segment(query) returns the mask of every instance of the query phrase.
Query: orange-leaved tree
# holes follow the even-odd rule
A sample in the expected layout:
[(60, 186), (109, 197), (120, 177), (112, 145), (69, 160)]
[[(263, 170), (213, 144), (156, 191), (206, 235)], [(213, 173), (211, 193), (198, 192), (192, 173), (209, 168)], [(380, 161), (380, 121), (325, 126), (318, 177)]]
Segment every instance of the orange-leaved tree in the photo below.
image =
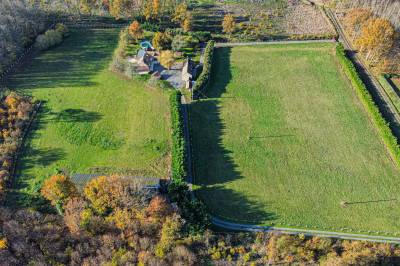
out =
[(129, 27), (128, 30), (130, 37), (134, 39), (135, 41), (136, 42), (142, 38), (143, 38), (143, 31), (138, 21), (136, 21), (136, 20), (132, 22)]
[(58, 174), (52, 176), (45, 181), (41, 189), (41, 195), (45, 198), (50, 201), (52, 205), (57, 207), (61, 207), (71, 198), (79, 194), (76, 187), (69, 177), (65, 175)]
[(362, 52), (366, 53), (366, 60), (371, 62), (375, 62), (380, 59), (383, 55), (389, 51), (393, 44), (395, 36), (395, 30), (391, 23), (386, 19), (379, 18), (375, 19), (371, 19), (362, 29), (360, 37), (356, 40), (356, 44), (360, 50)]
[(353, 39), (354, 39), (358, 38), (361, 32), (362, 27), (366, 24), (367, 24), (369, 20), (373, 18), (374, 16), (372, 12), (366, 9), (362, 9), (358, 8), (357, 9), (353, 9), (349, 11), (346, 15), (344, 19), (344, 24), (348, 33), (350, 34)]

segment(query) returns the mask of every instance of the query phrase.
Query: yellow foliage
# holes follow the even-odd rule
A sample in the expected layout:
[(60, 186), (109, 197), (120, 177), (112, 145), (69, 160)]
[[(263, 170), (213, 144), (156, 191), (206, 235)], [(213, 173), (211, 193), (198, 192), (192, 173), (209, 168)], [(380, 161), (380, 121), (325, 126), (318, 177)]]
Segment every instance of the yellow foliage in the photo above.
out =
[(189, 32), (191, 30), (192, 26), (192, 15), (188, 12), (187, 16), (186, 17), (182, 23), (182, 28), (184, 32)]
[(84, 189), (84, 194), (86, 198), (90, 201), (94, 210), (100, 214), (104, 214), (110, 210), (116, 209), (121, 196), (124, 192), (125, 185), (124, 181), (121, 177), (113, 175), (115, 176), (101, 176), (92, 180), (88, 182)]
[(7, 239), (5, 238), (1, 238), (0, 241), (0, 250), (2, 250), (7, 249), (8, 245)]
[(183, 2), (176, 7), (175, 12), (173, 15), (172, 20), (173, 22), (177, 22), (181, 24), (186, 18), (187, 16), (187, 7), (186, 3)]
[(159, 0), (153, 0), (152, 9), (152, 16), (155, 20), (158, 16), (159, 14)]
[(174, 63), (174, 56), (172, 51), (168, 50), (164, 51), (162, 51), (160, 57), (160, 64), (165, 67), (169, 69), (171, 68)]
[(234, 32), (236, 25), (235, 20), (232, 14), (228, 14), (224, 16), (222, 24), (223, 30), (223, 32), (227, 33), (231, 34), (230, 33)]
[(108, 217), (108, 221), (113, 221), (118, 229), (122, 230), (122, 231), (128, 228), (129, 224), (130, 221), (134, 220), (136, 215), (135, 214), (133, 211), (126, 209), (121, 209), (117, 208), (112, 215)]
[(368, 23), (364, 26), (362, 28), (360, 37), (357, 39), (355, 43), (362, 52), (367, 52), (366, 59), (369, 60), (379, 59), (383, 54), (388, 52), (392, 46), (394, 41), (395, 33), (395, 29), (388, 20), (380, 18), (375, 19), (370, 19)]
[(78, 194), (77, 190), (75, 186), (68, 176), (62, 175), (54, 175), (46, 180), (43, 185), (41, 191), (41, 195), (48, 200), (52, 202), (51, 203), (54, 207), (58, 203), (64, 204), (68, 199), (73, 197)]

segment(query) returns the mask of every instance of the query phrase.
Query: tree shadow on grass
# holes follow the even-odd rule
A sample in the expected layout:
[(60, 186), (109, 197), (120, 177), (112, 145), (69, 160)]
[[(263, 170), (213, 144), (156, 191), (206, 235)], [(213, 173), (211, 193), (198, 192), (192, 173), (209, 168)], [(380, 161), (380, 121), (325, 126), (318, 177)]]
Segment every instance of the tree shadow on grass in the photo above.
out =
[(57, 162), (64, 159), (67, 155), (63, 148), (55, 147), (47, 147), (43, 148), (34, 146), (32, 141), (40, 138), (45, 142), (42, 135), (41, 130), (45, 127), (47, 123), (67, 122), (71, 123), (92, 122), (100, 120), (102, 116), (100, 113), (86, 111), (82, 109), (66, 109), (60, 112), (52, 112), (45, 101), (39, 110), (27, 136), (25, 142), (22, 146), (18, 158), (16, 172), (12, 181), (11, 189), (7, 196), (7, 205), (17, 207), (28, 207), (40, 210), (48, 210), (47, 202), (39, 195), (39, 191), (42, 181), (49, 176), (36, 176), (33, 170), (36, 168), (40, 169), (48, 167)]
[(88, 111), (81, 109), (66, 109), (58, 113), (55, 113), (55, 120), (59, 122), (69, 122), (73, 123), (86, 122), (95, 122), (101, 119), (103, 115), (97, 112)]
[(263, 223), (269, 220), (277, 219), (274, 213), (265, 211), (265, 206), (258, 203), (252, 200), (246, 195), (238, 191), (227, 188), (225, 184), (244, 178), (239, 170), (237, 165), (234, 160), (234, 156), (233, 152), (226, 148), (223, 143), (223, 136), (226, 129), (225, 122), (221, 118), (221, 101), (222, 95), (226, 92), (226, 88), (232, 78), (230, 67), (230, 62), (231, 48), (219, 48), (215, 50), (212, 74), (209, 89), (206, 93), (208, 98), (191, 103), (190, 109), (192, 126), (192, 136), (193, 158), (195, 182), (200, 188), (196, 190), (196, 193), (202, 201), (204, 201), (213, 215), (233, 221), (247, 223)]
[(33, 148), (28, 144), (22, 148), (21, 151), (20, 157), (17, 163), (17, 167), (15, 177), (12, 181), (12, 189), (7, 194), (6, 205), (8, 206), (25, 208), (27, 207), (39, 210), (47, 210), (47, 203), (39, 194), (39, 190), (43, 179), (48, 177), (38, 177), (31, 173), (29, 171), (36, 167), (47, 167), (53, 163), (63, 159), (66, 155), (63, 149), (57, 148), (47, 148), (39, 149)]
[(110, 61), (112, 53), (117, 43), (118, 36), (118, 32), (109, 30), (105, 31), (85, 30), (87, 31), (73, 31), (70, 37), (65, 39), (63, 43), (56, 47), (36, 55), (31, 60), (27, 60), (24, 65), (20, 66), (17, 72), (8, 79), (7, 84), (10, 88), (23, 91), (26, 89), (68, 87), (86, 87), (96, 85), (92, 80), (93, 76), (108, 66), (105, 64)]

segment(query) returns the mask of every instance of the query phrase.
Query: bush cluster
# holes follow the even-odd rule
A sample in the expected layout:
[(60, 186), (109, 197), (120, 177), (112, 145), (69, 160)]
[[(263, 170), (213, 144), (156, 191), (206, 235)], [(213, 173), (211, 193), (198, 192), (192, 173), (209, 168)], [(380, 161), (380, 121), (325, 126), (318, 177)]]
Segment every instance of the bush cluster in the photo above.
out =
[(178, 182), (183, 182), (185, 177), (185, 142), (183, 134), (183, 127), (181, 110), (181, 106), (180, 102), (181, 94), (179, 91), (173, 90), (170, 96), (171, 122), (172, 126), (172, 179), (172, 180)]
[(110, 66), (110, 70), (115, 71), (113, 72), (125, 73), (129, 71), (128, 66), (129, 65), (126, 60), (127, 54), (126, 56), (126, 51), (128, 46), (129, 36), (128, 31), (129, 30), (125, 29), (120, 32), (118, 45), (113, 55), (113, 59)]
[(0, 101), (0, 201), (4, 199), (6, 189), (14, 164), (19, 142), (23, 134), (23, 130), (29, 119), (33, 106), (29, 99), (16, 94), (17, 93), (11, 93)]
[(370, 94), (365, 85), (359, 76), (355, 67), (351, 61), (347, 56), (344, 48), (342, 44), (338, 44), (336, 48), (336, 53), (343, 68), (346, 74), (350, 80), (357, 93), (363, 104), (369, 113), (372, 119), (376, 125), (379, 131), (384, 142), (396, 163), (400, 166), (400, 151), (399, 146), (395, 137), (389, 127), (389, 125), (382, 116), (378, 108), (374, 102)]
[(214, 41), (210, 40), (207, 44), (206, 49), (205, 47), (204, 57), (203, 70), (196, 81), (194, 86), (193, 89), (193, 93), (194, 97), (197, 97), (200, 92), (205, 90), (208, 84), (210, 78), (212, 66), (212, 62), (214, 47)]
[(41, 50), (46, 50), (57, 45), (61, 43), (64, 37), (66, 37), (68, 30), (66, 26), (62, 24), (57, 24), (54, 30), (52, 29), (48, 30), (43, 34), (37, 36), (35, 43), (35, 47)]

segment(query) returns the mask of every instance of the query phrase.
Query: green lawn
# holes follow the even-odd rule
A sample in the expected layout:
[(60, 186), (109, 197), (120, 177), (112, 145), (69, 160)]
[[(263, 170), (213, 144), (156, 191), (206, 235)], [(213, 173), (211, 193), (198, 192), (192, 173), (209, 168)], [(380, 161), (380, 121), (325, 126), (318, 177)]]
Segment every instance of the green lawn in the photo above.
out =
[(146, 79), (127, 80), (109, 71), (108, 67), (118, 39), (119, 29), (74, 32), (60, 46), (41, 54), (11, 79), (10, 87), (32, 96), (44, 103), (18, 163), (18, 174), (14, 183), (15, 190), (11, 192), (8, 203), (31, 206), (36, 197), (42, 181), (59, 170), (63, 170), (72, 173), (121, 173), (144, 176), (165, 177), (169, 176), (170, 146), (168, 92), (159, 89), (146, 87)]
[[(191, 110), (195, 181), (198, 188), (197, 194), (208, 206), (212, 214), (236, 222), (336, 230), (347, 228), (374, 233), (385, 231), (393, 234), (400, 231), (400, 206), (397, 200), (400, 193), (399, 178), (400, 172), (391, 159), (377, 132), (351, 86), (340, 69), (334, 54), (334, 44), (301, 44), (224, 48), (216, 49), (212, 80), (207, 99), (193, 103)], [(345, 208), (340, 205), (344, 201), (349, 203)]]

